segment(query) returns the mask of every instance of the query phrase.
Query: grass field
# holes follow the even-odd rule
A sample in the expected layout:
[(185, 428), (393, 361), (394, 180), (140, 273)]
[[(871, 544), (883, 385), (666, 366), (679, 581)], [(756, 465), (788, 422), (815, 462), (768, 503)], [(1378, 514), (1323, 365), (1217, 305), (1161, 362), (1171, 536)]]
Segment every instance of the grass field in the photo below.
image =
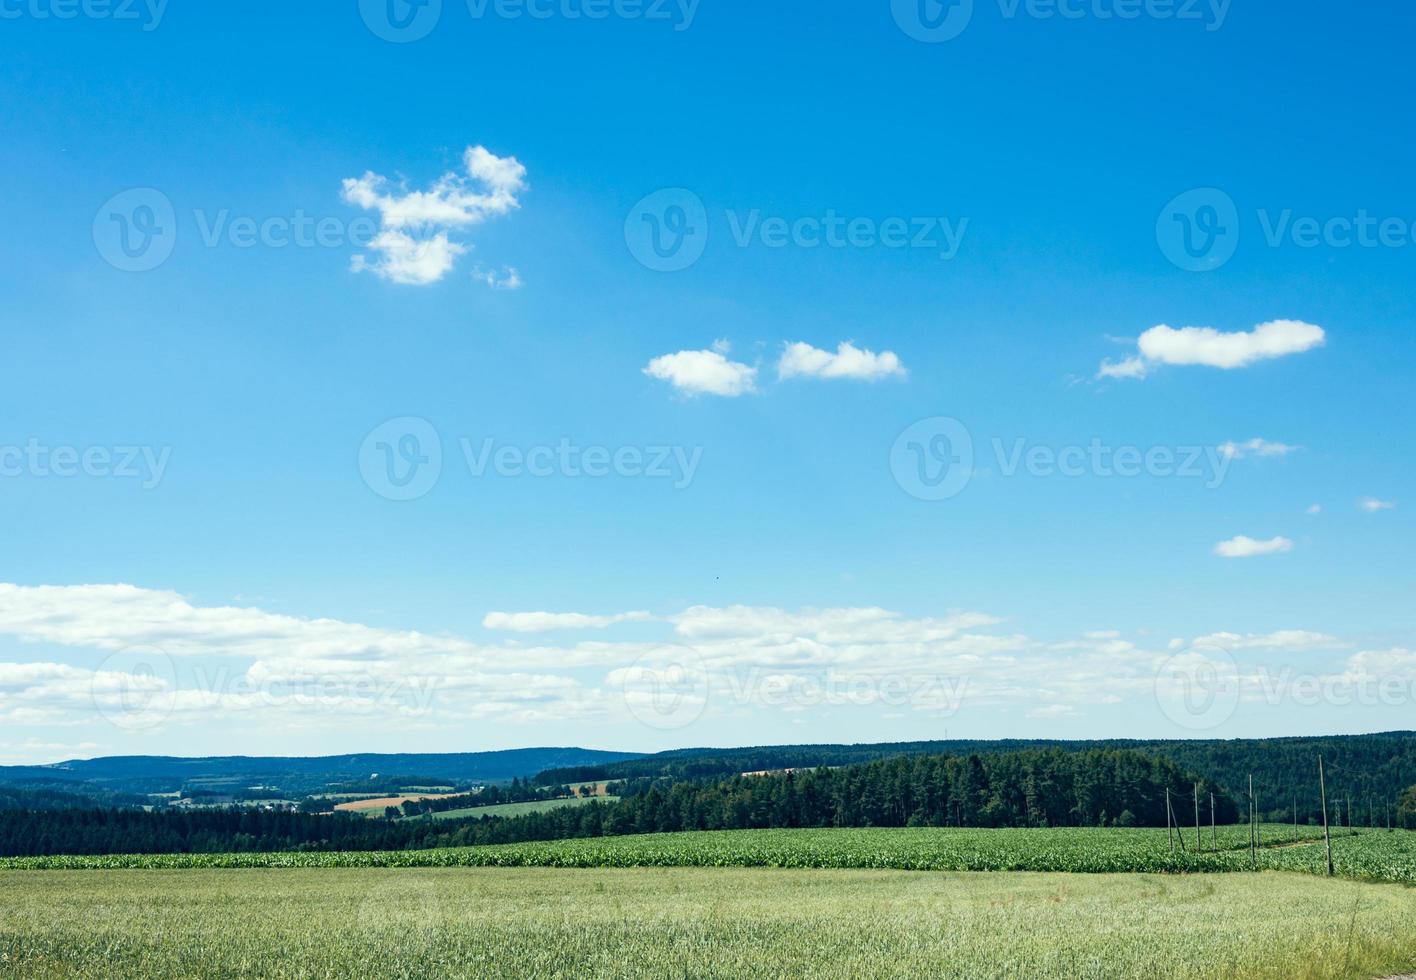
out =
[(0, 871), (0, 974), (22, 978), (196, 977), (669, 976), (1108, 977), (1375, 977), (1416, 967), (1416, 893), (1408, 888), (1270, 872), (1254, 875), (923, 874), (899, 871), (660, 868), (580, 870), (527, 868), (337, 869), (68, 872)]
[[(438, 820), (445, 820), (470, 817), (484, 817), (493, 816), (506, 817), (592, 802), (587, 798), (572, 797), (555, 799), (491, 805), (457, 809), (433, 813), (432, 818)], [(601, 802), (616, 802), (619, 797), (607, 797), (602, 796), (594, 798)], [(420, 819), (416, 817), (403, 819)]]

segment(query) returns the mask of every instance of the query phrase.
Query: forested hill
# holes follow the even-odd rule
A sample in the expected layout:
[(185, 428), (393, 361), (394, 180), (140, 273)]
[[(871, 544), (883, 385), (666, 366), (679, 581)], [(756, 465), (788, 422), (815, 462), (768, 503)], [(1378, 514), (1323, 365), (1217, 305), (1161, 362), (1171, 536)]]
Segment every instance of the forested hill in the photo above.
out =
[(662, 777), (677, 779), (711, 779), (739, 773), (822, 766), (839, 766), (900, 756), (934, 754), (987, 755), (1033, 749), (1084, 751), (1094, 749), (1130, 749), (1164, 758), (1187, 770), (1205, 775), (1236, 798), (1246, 794), (1251, 773), (1261, 811), (1286, 810), (1297, 795), (1300, 809), (1317, 806), (1318, 784), (1317, 757), (1324, 756), (1329, 795), (1334, 801), (1351, 799), (1353, 808), (1378, 807), (1396, 800), (1404, 790), (1416, 784), (1416, 731), (1364, 735), (1222, 740), (945, 740), (920, 742), (768, 746), (725, 749), (683, 749), (602, 765), (551, 770), (538, 775), (539, 782), (554, 784), (581, 780)]
[(382, 776), (425, 775), (456, 782), (479, 781), (495, 782), (530, 776), (547, 768), (611, 763), (638, 757), (636, 753), (604, 751), (571, 747), (537, 747), (507, 750), (461, 753), (366, 753), (318, 757), (277, 757), (235, 756), (213, 757), (119, 756), (65, 762), (49, 766), (0, 767), (0, 783), (69, 782), (137, 792), (156, 792), (177, 788), (190, 779), (270, 779), (290, 787), (317, 786), (333, 780), (366, 778), (376, 773)]
[(686, 830), (892, 826), (987, 827), (1108, 826), (1166, 826), (1169, 797), (1183, 810), (1187, 798), (1209, 817), (1212, 791), (1216, 823), (1234, 821), (1239, 808), (1201, 776), (1147, 753), (1102, 750), (1075, 753), (1053, 750), (964, 756), (913, 755), (856, 765), (766, 776), (738, 776), (714, 782), (684, 780), (646, 788), (614, 803), (591, 802), (509, 817), (465, 818), (442, 822), (427, 816), (396, 820), (370, 820), (346, 814), (313, 814), (227, 809), (197, 811), (112, 809), (22, 810), (0, 811), (0, 856), (75, 854), (422, 848)]

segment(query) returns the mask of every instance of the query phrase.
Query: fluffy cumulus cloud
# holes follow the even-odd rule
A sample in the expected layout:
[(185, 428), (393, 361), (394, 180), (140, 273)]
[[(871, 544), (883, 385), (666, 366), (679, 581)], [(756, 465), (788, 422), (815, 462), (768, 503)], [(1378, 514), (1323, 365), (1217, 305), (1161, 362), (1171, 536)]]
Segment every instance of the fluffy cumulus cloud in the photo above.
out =
[[(369, 731), (447, 732), (448, 726), (481, 721), (505, 733), (520, 725), (530, 738), (551, 722), (633, 746), (647, 739), (646, 726), (668, 700), (686, 730), (674, 737), (681, 744), (726, 740), (751, 713), (787, 720), (826, 712), (872, 710), (884, 717), (1047, 719), (1062, 723), (1110, 709), (1154, 711), (1158, 671), (1185, 643), (1150, 648), (1144, 638), (1108, 628), (1047, 642), (1007, 629), (994, 614), (959, 610), (918, 617), (880, 607), (693, 606), (659, 619), (644, 613), (488, 613), (486, 626), (519, 634), (503, 642), (480, 644), (462, 637), (271, 613), (249, 606), (202, 605), (174, 592), (121, 585), (42, 587), (0, 585), (0, 639), (38, 646), (33, 656), (0, 657), (0, 722), (8, 737), (0, 753), (52, 762), (63, 746), (97, 742), (110, 751), (116, 730), (135, 718), (166, 737), (219, 724), (225, 732), (328, 737)], [(1217, 646), (1281, 664), (1296, 656), (1310, 670), (1314, 651), (1348, 647), (1335, 637), (1302, 628), (1263, 633), (1213, 632), (1194, 641), (1195, 649)], [(1416, 659), (1405, 650), (1358, 652), (1327, 667), (1332, 676), (1416, 676)], [(604, 626), (644, 621), (634, 640), (598, 633)], [(550, 630), (573, 632), (553, 642), (528, 636)]]
[(835, 354), (803, 342), (790, 343), (785, 346), (777, 365), (778, 376), (782, 379), (803, 377), (825, 379), (848, 379), (874, 381), (890, 377), (904, 377), (906, 372), (898, 356), (889, 350), (877, 354), (871, 350), (859, 348), (848, 341), (839, 344)]
[(1262, 540), (1243, 535), (1239, 535), (1216, 544), (1214, 554), (1227, 558), (1244, 558), (1267, 555), (1292, 551), (1294, 546), (1290, 539), (1280, 536)]
[(1259, 325), (1249, 331), (1223, 332), (1210, 327), (1191, 327), (1175, 328), (1162, 324), (1146, 330), (1137, 340), (1137, 353), (1119, 361), (1104, 361), (1098, 370), (1096, 377), (1106, 379), (1142, 379), (1159, 365), (1204, 366), (1229, 370), (1245, 367), (1261, 361), (1309, 351), (1324, 344), (1327, 336), (1321, 327), (1298, 320), (1274, 320)]
[[(347, 203), (379, 214), (381, 228), (368, 245), (368, 253), (354, 256), (351, 267), (356, 271), (367, 270), (393, 282), (409, 285), (427, 285), (443, 278), (470, 246), (450, 236), (495, 216), (503, 215), (519, 206), (519, 196), (526, 186), (526, 168), (513, 157), (499, 157), (479, 145), (464, 151), (462, 172), (445, 173), (427, 190), (414, 190), (371, 171), (361, 177), (344, 179), (342, 194)], [(513, 269), (509, 278), (493, 279), (492, 285), (520, 282)]]
[(730, 360), (725, 349), (686, 350), (653, 358), (643, 370), (646, 375), (667, 382), (680, 392), (692, 396), (708, 394), (724, 397), (735, 397), (755, 391), (757, 368)]

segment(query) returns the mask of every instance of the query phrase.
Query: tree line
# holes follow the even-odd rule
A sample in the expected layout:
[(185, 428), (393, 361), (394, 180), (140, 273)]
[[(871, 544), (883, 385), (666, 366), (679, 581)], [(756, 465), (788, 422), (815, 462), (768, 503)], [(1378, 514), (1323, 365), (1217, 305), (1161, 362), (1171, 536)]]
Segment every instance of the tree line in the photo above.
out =
[(219, 810), (189, 811), (112, 809), (16, 810), (0, 813), (0, 855), (23, 855), (301, 850), (390, 850), (688, 830), (813, 827), (912, 826), (966, 827), (1165, 826), (1167, 789), (1181, 812), (1198, 782), (1208, 818), (1208, 794), (1215, 792), (1217, 822), (1233, 822), (1240, 811), (1212, 782), (1187, 773), (1168, 760), (1133, 751), (1098, 749), (1080, 753), (1052, 749), (979, 756), (904, 756), (851, 766), (655, 785), (617, 802), (593, 802), (511, 817), (381, 821), (343, 814)]
[(1246, 799), (1251, 774), (1262, 817), (1288, 821), (1295, 803), (1300, 821), (1321, 821), (1316, 763), (1319, 754), (1327, 761), (1327, 788), (1330, 801), (1349, 801), (1364, 820), (1394, 804), (1406, 789), (1416, 783), (1416, 732), (1394, 732), (1368, 735), (1219, 740), (960, 740), (844, 745), (790, 745), (724, 749), (679, 750), (612, 763), (547, 770), (536, 777), (539, 782), (552, 783), (597, 780), (622, 780), (633, 786), (638, 779), (703, 780), (723, 778), (742, 772), (791, 768), (849, 765), (908, 755), (978, 755), (982, 757), (1045, 750), (1087, 752), (1103, 749), (1134, 751), (1169, 760), (1184, 769), (1207, 774), (1229, 797)]

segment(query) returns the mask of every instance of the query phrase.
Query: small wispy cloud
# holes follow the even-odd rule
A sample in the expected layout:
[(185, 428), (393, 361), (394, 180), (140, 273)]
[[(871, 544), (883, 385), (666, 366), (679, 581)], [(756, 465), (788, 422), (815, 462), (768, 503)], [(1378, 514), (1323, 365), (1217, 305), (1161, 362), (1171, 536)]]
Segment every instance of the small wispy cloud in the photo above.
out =
[(1214, 549), (1214, 554), (1225, 558), (1244, 558), (1293, 551), (1294, 544), (1290, 539), (1280, 536), (1265, 540), (1260, 540), (1240, 535), (1217, 544)]
[(1381, 511), (1394, 509), (1396, 505), (1393, 501), (1384, 500), (1372, 497), (1366, 497), (1358, 500), (1358, 507), (1362, 510), (1369, 513), (1373, 513)]
[(1266, 440), (1262, 438), (1256, 437), (1243, 442), (1229, 441), (1220, 445), (1219, 452), (1228, 459), (1241, 459), (1247, 456), (1262, 457), (1279, 457), (1298, 451), (1301, 447), (1280, 442)]
[(524, 284), (517, 271), (514, 267), (506, 266), (499, 272), (495, 270), (486, 270), (479, 266), (471, 272), (474, 279), (485, 284), (494, 289), (511, 290), (520, 289)]

